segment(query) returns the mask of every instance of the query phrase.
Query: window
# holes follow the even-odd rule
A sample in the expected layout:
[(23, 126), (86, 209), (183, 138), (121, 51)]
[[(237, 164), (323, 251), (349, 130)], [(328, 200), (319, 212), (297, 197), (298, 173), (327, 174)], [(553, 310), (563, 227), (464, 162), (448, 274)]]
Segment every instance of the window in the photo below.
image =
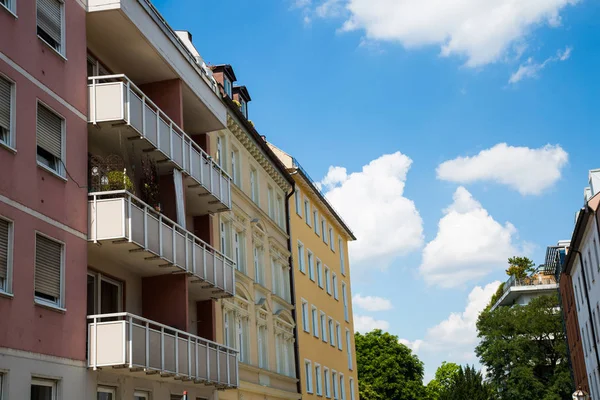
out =
[(592, 281), (595, 281), (594, 269), (593, 267), (591, 253), (589, 249), (588, 250), (588, 263), (589, 261), (591, 275)]
[(268, 369), (268, 333), (267, 326), (262, 325), (258, 327), (258, 344), (259, 368)]
[(8, 10), (14, 14), (15, 13), (14, 4), (15, 0), (0, 0), (0, 5), (2, 5), (8, 9)]
[(313, 281), (315, 280), (314, 259), (313, 253), (309, 250), (308, 251), (308, 268), (309, 278)]
[(241, 173), (240, 172), (240, 158), (239, 151), (235, 150), (234, 149), (231, 153), (231, 176), (233, 183), (240, 187), (240, 177)]
[(37, 0), (37, 35), (45, 42), (59, 53), (64, 55), (63, 42), (63, 30), (64, 8), (63, 0)]
[(333, 228), (330, 227), (329, 230), (329, 241), (330, 247), (332, 251), (335, 251), (334, 237)]
[(313, 392), (312, 379), (312, 366), (311, 361), (307, 360), (305, 360), (305, 368), (306, 386), (306, 390), (309, 394)]
[(235, 333), (235, 325), (234, 327), (235, 316), (233, 311), (226, 311), (223, 318), (224, 322), (224, 344), (229, 347), (236, 348), (235, 342), (236, 344)]
[(346, 286), (345, 282), (343, 282), (341, 283), (342, 291), (342, 295), (344, 310), (344, 317), (346, 322), (349, 322), (349, 313), (347, 295)]
[(37, 110), (37, 160), (39, 164), (62, 176), (63, 168), (61, 164), (63, 152), (64, 124), (64, 120), (48, 108), (40, 103), (38, 103)]
[(310, 332), (309, 319), (309, 314), (308, 303), (304, 300), (302, 300), (302, 314), (303, 328), (305, 332)]
[(224, 220), (221, 217), (220, 222), (220, 249), (223, 254), (232, 257), (232, 252), (229, 233), (230, 231), (230, 226), (229, 222)]
[(258, 180), (257, 173), (256, 169), (252, 168), (251, 167), (250, 174), (250, 187), (251, 197), (252, 201), (253, 201), (258, 204), (259, 199), (258, 194)]
[(265, 284), (264, 262), (263, 258), (263, 251), (261, 247), (254, 247), (254, 261), (255, 277), (255, 281), (260, 284), (264, 286)]
[(330, 372), (328, 368), (326, 366), (324, 369), (325, 393), (325, 395), (327, 398), (331, 398), (331, 385)]
[(309, 200), (305, 195), (304, 204), (304, 208), (305, 220), (308, 225), (311, 226), (311, 221), (310, 204)]
[(105, 276), (103, 274), (91, 271), (88, 271), (87, 280), (87, 315), (116, 313), (122, 311), (123, 301), (123, 283)]
[(325, 219), (323, 217), (321, 220), (321, 225), (322, 239), (325, 244), (327, 244), (327, 234), (326, 236), (327, 228), (327, 224)]
[[(587, 261), (585, 257), (582, 253), (583, 263), (583, 267), (587, 272), (589, 274), (589, 269), (590, 269)], [(587, 286), (588, 292), (590, 289), (591, 279), (589, 279), (589, 275), (588, 275)]]
[(285, 212), (285, 208), (283, 199), (281, 195), (277, 193), (276, 207), (275, 212), (276, 210), (276, 221), (281, 228), (285, 230), (285, 216), (286, 218)]
[(337, 276), (334, 272), (332, 275), (333, 296), (337, 301), (339, 297), (337, 280)]
[(339, 378), (340, 384), (340, 400), (345, 400), (345, 390), (344, 379), (344, 375), (340, 373), (340, 380)]
[(349, 384), (350, 400), (355, 400), (355, 393), (354, 382), (353, 378), (349, 378)]
[(248, 338), (249, 334), (248, 327), (248, 318), (238, 318), (237, 323), (237, 347), (236, 347), (239, 351), (239, 358), (240, 362), (249, 363), (249, 357)]
[(596, 239), (594, 237), (593, 242), (595, 257), (596, 266), (597, 268), (597, 272), (599, 272), (600, 274), (600, 256), (598, 251), (598, 247)]
[(340, 259), (340, 266), (342, 275), (346, 275), (345, 267), (344, 250), (343, 243), (341, 237), (339, 237), (338, 240), (338, 247)]
[(62, 278), (64, 251), (64, 245), (58, 242), (40, 234), (36, 234), (36, 240), (35, 281), (34, 288), (36, 301), (42, 303), (54, 306), (62, 307), (62, 291), (63, 289)]
[(314, 306), (313, 305), (311, 311), (312, 315), (313, 333), (313, 334), (317, 339), (319, 336), (319, 329), (318, 312), (317, 308)]
[(136, 391), (135, 393), (134, 391), (134, 400), (149, 400), (150, 398), (149, 393), (145, 392)]
[(329, 318), (328, 322), (329, 332), (329, 344), (335, 347), (335, 336), (334, 323), (332, 318)]
[(338, 399), (338, 382), (337, 373), (336, 371), (332, 371), (332, 375), (333, 391), (333, 397), (334, 399)]
[(347, 351), (348, 367), (349, 370), (353, 370), (352, 351), (350, 331), (346, 328), (346, 347)]
[(343, 343), (342, 342), (341, 331), (341, 327), (339, 322), (336, 322), (336, 335), (337, 345), (339, 350), (342, 350)]
[(224, 77), (224, 88), (225, 94), (231, 98), (232, 98), (232, 84), (230, 80), (228, 78)]
[(224, 150), (224, 144), (223, 146), (224, 139), (220, 134), (219, 136), (218, 134), (216, 143), (217, 147), (216, 154), (216, 161), (219, 166), (223, 166), (224, 164), (224, 156), (223, 158)]
[(587, 341), (588, 351), (591, 352), (592, 350), (592, 344), (591, 346), (592, 341), (588, 324), (586, 321), (586, 326)]
[[(97, 389), (97, 400), (115, 400), (116, 398), (116, 393), (115, 388), (109, 387), (98, 386)], [(138, 397), (136, 394), (135, 398), (137, 399)]]
[(1, 76), (0, 77), (0, 142), (10, 147), (14, 147), (12, 127), (14, 96), (14, 83)]
[(240, 98), (240, 110), (244, 116), (245, 117), (247, 118), (248, 116), (247, 109), (247, 105), (246, 101)]
[(13, 223), (7, 220), (0, 218), (0, 292), (12, 293), (12, 254), (14, 246), (13, 245)]
[(301, 200), (301, 195), (300, 191), (296, 186), (294, 195), (295, 199), (295, 203), (296, 213), (301, 217), (302, 217)]
[(324, 312), (321, 312), (320, 318), (321, 330), (321, 337), (323, 342), (327, 342), (328, 338), (327, 331), (327, 327), (326, 316)]
[(57, 382), (52, 380), (42, 379), (33, 378), (31, 382), (31, 400), (57, 400)]
[(237, 230), (234, 234), (234, 259), (236, 263), (236, 268), (241, 272), (246, 273), (245, 252), (245, 237), (243, 232), (237, 232)]
[(321, 288), (323, 288), (323, 270), (321, 261), (318, 259), (317, 258), (316, 265), (316, 270), (318, 286)]
[(314, 230), (315, 234), (320, 235), (319, 228), (319, 221), (318, 210), (314, 209), (316, 210), (313, 210), (313, 220)]
[(321, 396), (322, 396), (322, 378), (321, 367), (319, 364), (315, 364), (315, 372), (316, 380), (315, 378), (316, 386), (316, 395)]
[(273, 189), (269, 184), (268, 186), (268, 192), (267, 190), (268, 198), (268, 214), (271, 219), (275, 219), (275, 207), (274, 202), (275, 202)]
[(329, 294), (331, 294), (331, 290), (330, 275), (330, 271), (328, 267), (326, 265), (325, 267), (325, 278), (326, 292)]
[(302, 243), (298, 242), (298, 260), (297, 260), (299, 271), (303, 273), (307, 273), (305, 271), (304, 252), (304, 247)]

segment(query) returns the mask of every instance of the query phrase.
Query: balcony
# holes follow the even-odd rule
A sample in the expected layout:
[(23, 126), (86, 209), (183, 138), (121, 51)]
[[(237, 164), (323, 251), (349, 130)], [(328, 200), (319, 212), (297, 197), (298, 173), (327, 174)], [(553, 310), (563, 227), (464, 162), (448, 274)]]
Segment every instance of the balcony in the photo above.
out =
[(524, 302), (528, 303), (531, 298), (558, 291), (559, 284), (557, 282), (552, 271), (547, 273), (540, 273), (533, 276), (522, 279), (518, 279), (512, 276), (504, 283), (502, 295), (492, 307), (491, 310), (494, 310), (499, 307), (516, 304), (521, 297)]
[(122, 133), (124, 129), (127, 139), (139, 142), (142, 154), (149, 154), (162, 168), (176, 168), (182, 171), (185, 181), (188, 210), (195, 215), (220, 212), (231, 208), (230, 176), (150, 99), (132, 82), (124, 75), (108, 75), (89, 78), (89, 107), (88, 120), (99, 129), (90, 130), (90, 137), (94, 138), (106, 148), (115, 149), (122, 147)]
[(203, 299), (235, 296), (235, 267), (233, 261), (196, 236), (152, 208), (141, 200), (125, 190), (89, 193), (88, 231), (89, 249), (90, 257), (105, 257), (117, 264), (128, 266), (140, 276), (152, 276), (170, 273), (186, 273), (190, 278), (190, 282), (199, 285), (190, 285), (190, 292), (197, 292)]
[(238, 387), (238, 352), (230, 348), (153, 321), (128, 313), (114, 313), (88, 316), (88, 367), (94, 370), (110, 367), (132, 373), (144, 372), (148, 375), (156, 375), (163, 378), (209, 385), (213, 385), (220, 389), (229, 389)]

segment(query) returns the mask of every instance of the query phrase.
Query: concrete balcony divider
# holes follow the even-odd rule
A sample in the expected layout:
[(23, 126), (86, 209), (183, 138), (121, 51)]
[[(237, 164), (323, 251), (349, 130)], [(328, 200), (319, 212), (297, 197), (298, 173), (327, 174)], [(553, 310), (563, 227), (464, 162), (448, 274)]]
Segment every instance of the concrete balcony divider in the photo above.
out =
[(224, 170), (149, 98), (132, 82), (124, 74), (89, 77), (89, 122), (95, 125), (105, 123), (124, 124), (132, 129), (155, 150), (159, 152), (167, 160), (171, 162), (188, 177), (188, 187), (202, 195), (211, 194), (216, 201), (209, 201), (211, 213), (225, 209), (231, 209), (230, 177)]
[(128, 313), (114, 313), (88, 316), (88, 367), (95, 369), (108, 367), (127, 368), (132, 372), (144, 372), (148, 374), (158, 374), (165, 378), (214, 385), (220, 388), (238, 388), (238, 352), (233, 349), (174, 328)]
[[(119, 190), (117, 191), (97, 192), (89, 194), (89, 202), (88, 240), (94, 243), (102, 242), (106, 243), (102, 251), (115, 253), (115, 257), (124, 262), (134, 263), (146, 272), (142, 275), (155, 275), (167, 273), (171, 270), (187, 273), (191, 277), (196, 279), (192, 282), (204, 283), (207, 287), (214, 288), (212, 297), (226, 297), (235, 295), (235, 262), (230, 259), (176, 223), (155, 210), (127, 191)], [(130, 244), (124, 248), (124, 244)]]

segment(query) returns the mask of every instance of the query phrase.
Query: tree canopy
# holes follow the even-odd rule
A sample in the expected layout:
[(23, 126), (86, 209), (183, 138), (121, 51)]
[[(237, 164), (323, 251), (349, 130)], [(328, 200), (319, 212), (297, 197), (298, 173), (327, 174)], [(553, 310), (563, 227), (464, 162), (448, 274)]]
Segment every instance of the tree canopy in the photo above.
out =
[(427, 386), (427, 400), (457, 400), (461, 399), (476, 400), (490, 400), (492, 396), (490, 385), (485, 382), (481, 372), (476, 370), (473, 366), (467, 366), (463, 367), (453, 363), (443, 362), (436, 372), (435, 378), (431, 380)]
[(359, 391), (361, 400), (411, 400), (420, 399), (425, 396), (425, 389), (423, 385), (424, 366), (417, 356), (406, 346), (400, 343), (397, 336), (377, 330), (365, 334), (355, 333), (356, 354), (358, 369)]
[(523, 279), (535, 271), (535, 265), (533, 261), (526, 257), (519, 257), (515, 256), (508, 259), (509, 267), (506, 271), (507, 276), (513, 276), (517, 279)]
[(481, 362), (487, 369), (487, 376), (492, 388), (501, 400), (556, 400), (569, 398), (572, 388), (564, 333), (560, 314), (557, 310), (559, 305), (557, 295), (547, 295), (533, 299), (527, 306), (500, 307), (493, 311), (485, 310), (480, 314), (477, 323), (478, 334), (481, 341), (475, 350)]

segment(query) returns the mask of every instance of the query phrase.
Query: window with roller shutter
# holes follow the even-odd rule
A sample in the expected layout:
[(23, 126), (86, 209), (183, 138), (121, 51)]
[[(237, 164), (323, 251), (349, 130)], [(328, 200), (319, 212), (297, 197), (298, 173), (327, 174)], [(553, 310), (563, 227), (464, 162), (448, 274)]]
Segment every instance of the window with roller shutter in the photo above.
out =
[(52, 170), (61, 175), (63, 170), (61, 162), (63, 155), (64, 120), (59, 116), (42, 104), (38, 102), (37, 117), (37, 159), (38, 163)]
[(62, 305), (62, 275), (63, 253), (63, 244), (36, 233), (35, 273), (35, 282), (34, 286), (36, 300), (61, 307)]
[(11, 271), (11, 261), (13, 244), (12, 243), (12, 222), (4, 219), (0, 218), (0, 291), (10, 293), (11, 289), (10, 285)]
[(0, 76), (0, 142), (12, 147), (12, 132), (11, 115), (12, 109), (14, 84), (10, 81), (2, 76)]
[(37, 0), (37, 33), (40, 38), (58, 52), (64, 55), (63, 48), (63, 1), (59, 0)]

